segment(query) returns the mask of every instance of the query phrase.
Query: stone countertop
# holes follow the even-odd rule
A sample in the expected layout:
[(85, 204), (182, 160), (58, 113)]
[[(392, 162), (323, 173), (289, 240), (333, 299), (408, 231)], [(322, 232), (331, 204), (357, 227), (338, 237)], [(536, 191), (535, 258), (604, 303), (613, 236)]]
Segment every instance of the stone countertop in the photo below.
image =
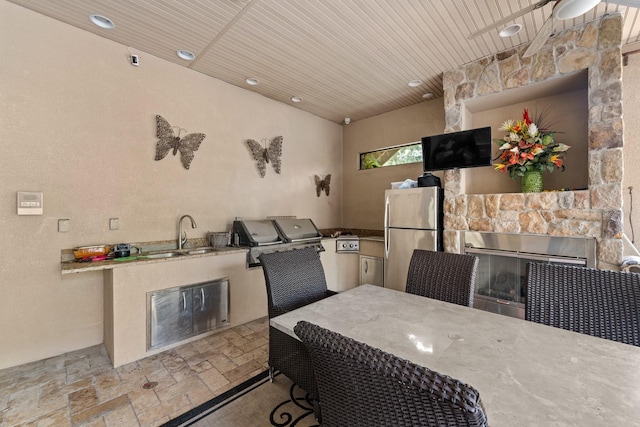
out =
[[(61, 251), (61, 274), (68, 274), (104, 270), (143, 264), (160, 263), (177, 261), (187, 259), (211, 256), (223, 255), (242, 252), (246, 253), (250, 249), (247, 247), (225, 247), (217, 249), (213, 251), (201, 254), (189, 254), (185, 253), (179, 256), (162, 258), (144, 258), (151, 253), (177, 251), (175, 247), (175, 240), (166, 241), (135, 243), (131, 243), (131, 247), (141, 247), (145, 249), (142, 254), (133, 254), (125, 259), (110, 259), (101, 261), (85, 262), (76, 262), (73, 256), (73, 249), (65, 249)], [(352, 234), (362, 240), (377, 242), (384, 242), (384, 238), (379, 230), (331, 229), (334, 231), (339, 231)], [(197, 249), (202, 247), (206, 247), (206, 239), (195, 239), (190, 239), (191, 244), (196, 246), (187, 249)], [(329, 230), (323, 230), (324, 239), (332, 238), (325, 233)], [(349, 234), (342, 234), (343, 238), (349, 236)]]
[(376, 241), (384, 241), (384, 231), (382, 230), (361, 229), (347, 228), (330, 228), (326, 229), (319, 229), (320, 233), (326, 238), (348, 237), (350, 235), (357, 236), (361, 239)]
[(347, 238), (351, 236), (356, 237), (360, 240), (362, 241), (363, 240), (375, 242), (380, 242), (384, 243), (384, 237), (382, 236), (354, 235), (344, 234), (337, 237), (325, 236), (324, 235), (323, 240), (328, 239), (335, 239), (339, 237), (343, 238)]
[[(223, 247), (206, 253), (198, 254), (191, 254), (185, 253), (179, 256), (162, 258), (146, 258), (144, 253), (140, 255), (134, 255), (124, 260), (118, 258), (108, 260), (89, 262), (65, 261), (61, 262), (61, 273), (64, 274), (78, 273), (92, 271), (98, 271), (143, 264), (147, 265), (153, 263), (160, 263), (178, 261), (188, 259), (212, 256), (226, 255), (236, 253), (246, 253), (249, 249), (242, 247)], [(189, 248), (192, 250), (196, 248)]]
[(376, 242), (380, 242), (384, 243), (384, 237), (382, 236), (360, 236), (359, 238), (360, 240), (364, 240)]

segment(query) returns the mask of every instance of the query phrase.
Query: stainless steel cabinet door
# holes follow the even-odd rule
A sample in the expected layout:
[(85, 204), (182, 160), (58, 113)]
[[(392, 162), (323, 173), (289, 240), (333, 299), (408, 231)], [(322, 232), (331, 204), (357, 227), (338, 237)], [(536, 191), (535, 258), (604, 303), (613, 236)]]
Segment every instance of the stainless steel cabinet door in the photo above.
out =
[(156, 348), (183, 339), (192, 335), (193, 331), (192, 312), (192, 293), (191, 289), (170, 289), (162, 291), (155, 292), (150, 296), (149, 305), (149, 316), (150, 328), (148, 348)]
[(360, 284), (370, 284), (378, 286), (383, 286), (383, 259), (375, 257), (360, 255)]
[(227, 323), (228, 286), (229, 282), (224, 280), (193, 287), (193, 331), (195, 335), (209, 331), (222, 324)]

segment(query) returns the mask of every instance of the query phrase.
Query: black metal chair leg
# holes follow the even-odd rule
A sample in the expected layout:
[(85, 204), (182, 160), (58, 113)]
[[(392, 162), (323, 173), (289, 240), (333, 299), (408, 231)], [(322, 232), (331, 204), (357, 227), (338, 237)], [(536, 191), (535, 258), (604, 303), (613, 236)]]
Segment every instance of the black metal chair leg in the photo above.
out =
[(322, 422), (321, 415), (321, 410), (319, 401), (315, 399), (313, 399), (313, 402), (315, 417), (319, 424), (323, 423)]

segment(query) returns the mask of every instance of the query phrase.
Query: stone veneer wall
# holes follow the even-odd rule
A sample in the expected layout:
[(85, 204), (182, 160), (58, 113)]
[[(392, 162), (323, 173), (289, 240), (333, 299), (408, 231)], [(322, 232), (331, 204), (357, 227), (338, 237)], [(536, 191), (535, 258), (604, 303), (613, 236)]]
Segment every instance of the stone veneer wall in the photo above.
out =
[(451, 170), (444, 173), (445, 198), (444, 243), (447, 252), (460, 252), (460, 232), (465, 230), (541, 234), (564, 236), (595, 237), (597, 241), (598, 268), (617, 269), (622, 257), (623, 244), (620, 238), (622, 230), (623, 123), (622, 114), (622, 64), (621, 47), (622, 19), (618, 13), (559, 33), (532, 57), (522, 58), (527, 46), (502, 52), (444, 73), (443, 79), (446, 127), (445, 133), (463, 129), (463, 110), (465, 101), (506, 90), (541, 82), (588, 69), (589, 128), (588, 133), (589, 180), (588, 190), (545, 193), (466, 195), (462, 184), (464, 170)]

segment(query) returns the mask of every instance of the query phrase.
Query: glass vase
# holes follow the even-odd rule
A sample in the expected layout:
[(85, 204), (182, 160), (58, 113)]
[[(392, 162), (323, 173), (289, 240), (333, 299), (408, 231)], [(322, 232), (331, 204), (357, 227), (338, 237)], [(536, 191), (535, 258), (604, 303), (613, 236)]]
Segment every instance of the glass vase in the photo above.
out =
[(524, 173), (524, 176), (521, 177), (521, 192), (525, 193), (536, 192), (541, 192), (543, 189), (543, 175), (541, 171), (535, 170), (529, 170)]

